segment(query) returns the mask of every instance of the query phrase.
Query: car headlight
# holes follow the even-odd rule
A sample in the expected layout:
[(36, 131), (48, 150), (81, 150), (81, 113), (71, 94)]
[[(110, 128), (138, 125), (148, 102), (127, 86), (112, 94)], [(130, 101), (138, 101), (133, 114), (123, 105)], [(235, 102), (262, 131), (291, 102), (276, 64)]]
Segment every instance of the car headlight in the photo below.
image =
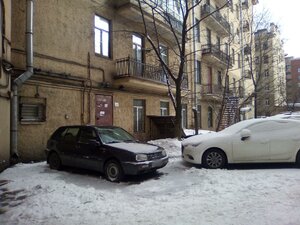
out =
[(194, 147), (196, 147), (200, 145), (202, 143), (201, 142), (192, 144), (190, 144)]
[(163, 157), (167, 156), (166, 150), (162, 150), (162, 155)]
[(147, 155), (145, 154), (137, 154), (136, 157), (136, 161), (146, 161), (147, 159)]

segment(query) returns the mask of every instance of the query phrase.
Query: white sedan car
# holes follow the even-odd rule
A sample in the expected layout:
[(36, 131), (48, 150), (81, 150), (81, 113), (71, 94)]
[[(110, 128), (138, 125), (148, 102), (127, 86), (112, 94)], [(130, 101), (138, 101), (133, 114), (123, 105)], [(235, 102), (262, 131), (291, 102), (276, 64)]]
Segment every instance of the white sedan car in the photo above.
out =
[(182, 156), (184, 160), (190, 163), (201, 165), (207, 168), (221, 168), (230, 163), (260, 163), (283, 162), (288, 162), (300, 164), (300, 121), (298, 120), (271, 118), (264, 118), (262, 119), (252, 119), (239, 122), (219, 132), (196, 136), (186, 139), (182, 141)]

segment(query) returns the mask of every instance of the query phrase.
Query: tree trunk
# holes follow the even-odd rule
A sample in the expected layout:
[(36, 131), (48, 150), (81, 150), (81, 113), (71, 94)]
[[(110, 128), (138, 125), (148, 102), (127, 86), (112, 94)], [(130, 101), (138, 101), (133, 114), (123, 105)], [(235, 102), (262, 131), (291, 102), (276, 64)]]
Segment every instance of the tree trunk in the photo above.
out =
[(176, 80), (176, 99), (175, 118), (176, 118), (175, 125), (175, 136), (179, 139), (181, 138), (182, 134), (182, 104), (181, 99), (182, 101), (181, 90), (181, 82), (180, 80)]

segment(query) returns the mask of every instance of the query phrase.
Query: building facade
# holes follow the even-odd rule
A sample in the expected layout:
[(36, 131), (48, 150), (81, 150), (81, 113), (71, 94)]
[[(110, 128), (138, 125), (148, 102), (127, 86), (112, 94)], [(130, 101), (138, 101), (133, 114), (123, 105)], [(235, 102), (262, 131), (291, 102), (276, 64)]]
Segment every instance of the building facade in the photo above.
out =
[(251, 97), (253, 90), (251, 79), (248, 75), (249, 65), (246, 61), (246, 47), (251, 46), (252, 32), (250, 21), (252, 21), (253, 15), (253, 6), (257, 4), (257, 1), (235, 0), (229, 2), (225, 1), (221, 1), (207, 0), (200, 3), (199, 8), (195, 8), (194, 22), (201, 21), (199, 27), (195, 29), (195, 43), (191, 47), (195, 52), (192, 59), (191, 70), (194, 71), (193, 81), (193, 92), (197, 93), (194, 98), (194, 107), (197, 108), (199, 116), (199, 127), (205, 129), (220, 130), (240, 120), (240, 116), (244, 119), (253, 117), (253, 110), (240, 111), (243, 108), (253, 109), (253, 102)]
[(255, 33), (255, 47), (256, 51), (255, 60), (257, 71), (256, 77), (257, 81), (257, 116), (268, 116), (276, 114), (286, 109), (286, 78), (285, 63), (283, 47), (283, 43), (280, 37), (280, 33), (278, 28), (275, 24), (271, 23), (269, 29), (264, 29), (260, 30)]
[(294, 111), (299, 110), (300, 96), (300, 58), (287, 57), (285, 58), (286, 66), (286, 80), (287, 94), (288, 110), (290, 111)]

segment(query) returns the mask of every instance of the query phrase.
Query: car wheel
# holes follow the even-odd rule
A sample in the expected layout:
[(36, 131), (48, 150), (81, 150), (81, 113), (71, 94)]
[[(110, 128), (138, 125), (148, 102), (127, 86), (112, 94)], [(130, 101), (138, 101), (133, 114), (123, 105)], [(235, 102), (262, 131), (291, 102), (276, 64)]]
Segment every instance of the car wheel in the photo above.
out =
[(119, 163), (115, 160), (109, 160), (105, 165), (105, 173), (106, 179), (112, 182), (118, 182), (122, 180), (123, 176), (123, 170)]
[(300, 168), (300, 150), (299, 150), (296, 157), (296, 166)]
[(56, 153), (54, 152), (50, 154), (48, 159), (49, 165), (51, 169), (59, 170), (61, 167), (61, 161), (59, 155)]
[(226, 155), (221, 151), (217, 149), (212, 149), (207, 151), (206, 151), (203, 156), (202, 162), (204, 166), (204, 167), (212, 169), (222, 168), (225, 166), (226, 162)]

